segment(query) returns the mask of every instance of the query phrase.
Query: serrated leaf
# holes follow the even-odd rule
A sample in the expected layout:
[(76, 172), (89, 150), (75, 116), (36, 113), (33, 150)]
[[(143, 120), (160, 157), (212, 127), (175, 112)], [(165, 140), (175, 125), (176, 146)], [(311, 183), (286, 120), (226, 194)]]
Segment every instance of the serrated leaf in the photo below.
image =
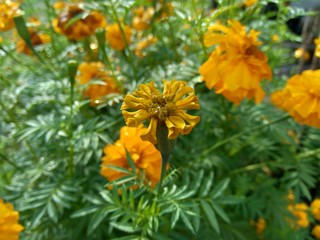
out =
[(90, 220), (88, 227), (87, 234), (89, 237), (94, 231), (106, 217), (108, 215), (109, 211), (97, 211)]
[(83, 208), (78, 210), (71, 215), (71, 218), (76, 218), (86, 216), (93, 213), (97, 211), (98, 207), (92, 206), (88, 206), (90, 207)]
[(213, 199), (218, 198), (224, 191), (228, 186), (230, 181), (230, 180), (231, 179), (227, 178), (225, 179), (224, 179), (217, 184), (212, 193), (212, 195), (211, 193)]
[(213, 229), (217, 231), (217, 233), (220, 233), (220, 229), (217, 221), (216, 216), (214, 212), (209, 204), (203, 200), (201, 200), (200, 203), (207, 218), (210, 224), (213, 228)]
[(181, 212), (181, 218), (184, 223), (189, 230), (194, 234), (195, 234), (194, 228), (193, 227), (189, 219), (188, 220), (188, 216), (183, 212)]
[(211, 171), (209, 175), (210, 176), (206, 176), (205, 181), (205, 183), (203, 183), (199, 191), (199, 196), (202, 197), (206, 196), (208, 193), (212, 185), (214, 178), (213, 172)]
[(180, 209), (176, 209), (176, 211), (172, 213), (171, 218), (171, 228), (173, 229), (175, 226), (180, 216)]
[(49, 201), (47, 205), (47, 211), (50, 218), (56, 223), (57, 223), (58, 219), (58, 215), (59, 215), (54, 203), (51, 201)]
[(215, 211), (222, 219), (228, 223), (230, 223), (230, 220), (228, 216), (223, 209), (223, 208), (214, 202), (212, 200), (210, 203), (212, 207)]

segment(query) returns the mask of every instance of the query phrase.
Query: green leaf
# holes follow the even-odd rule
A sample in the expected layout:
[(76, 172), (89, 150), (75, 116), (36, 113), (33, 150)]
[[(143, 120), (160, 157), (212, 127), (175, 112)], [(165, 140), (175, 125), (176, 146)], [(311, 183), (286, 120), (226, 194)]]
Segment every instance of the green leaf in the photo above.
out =
[(230, 223), (230, 220), (228, 216), (221, 206), (217, 204), (213, 201), (210, 202), (210, 203), (212, 207), (215, 211), (222, 219), (228, 223)]
[(228, 178), (225, 179), (219, 182), (213, 191), (212, 194), (211, 193), (213, 199), (218, 198), (224, 191), (228, 186), (230, 181), (230, 179)]
[(206, 176), (205, 181), (206, 181), (205, 183), (201, 185), (201, 187), (199, 191), (199, 196), (201, 197), (205, 197), (208, 193), (212, 185), (214, 179), (214, 175), (212, 171), (211, 171), (209, 175), (210, 176)]
[(90, 236), (99, 225), (106, 217), (110, 211), (97, 211), (93, 216), (90, 221), (88, 226), (87, 235)]
[(193, 227), (187, 215), (183, 212), (181, 212), (181, 216), (182, 220), (188, 229), (194, 234), (195, 234), (194, 228)]
[(213, 228), (214, 229), (219, 233), (220, 233), (220, 229), (217, 221), (216, 216), (214, 212), (209, 204), (203, 200), (200, 201), (200, 202), (204, 212), (207, 217), (208, 220), (210, 224)]
[(90, 207), (83, 208), (78, 210), (71, 215), (71, 218), (76, 218), (86, 216), (97, 211), (98, 207), (92, 206), (88, 206)]
[(135, 163), (134, 163), (130, 154), (127, 149), (125, 149), (126, 151), (126, 157), (128, 164), (133, 171), (135, 174), (136, 172), (136, 168)]
[(172, 213), (171, 220), (171, 228), (173, 229), (175, 226), (180, 216), (180, 209), (176, 209), (176, 211)]

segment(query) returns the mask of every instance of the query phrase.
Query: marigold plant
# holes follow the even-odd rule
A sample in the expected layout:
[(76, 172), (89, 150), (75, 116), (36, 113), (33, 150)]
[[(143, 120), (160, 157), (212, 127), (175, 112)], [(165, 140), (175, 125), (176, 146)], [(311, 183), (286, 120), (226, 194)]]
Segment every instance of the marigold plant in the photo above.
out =
[(131, 42), (131, 38), (133, 33), (132, 29), (128, 26), (123, 24), (121, 27), (122, 27), (122, 30), (121, 29), (119, 25), (120, 24), (115, 23), (114, 24), (108, 25), (107, 24), (106, 31), (106, 41), (111, 45), (109, 46), (115, 50), (119, 50), (120, 51), (124, 49), (125, 49), (127, 43), (129, 45)]

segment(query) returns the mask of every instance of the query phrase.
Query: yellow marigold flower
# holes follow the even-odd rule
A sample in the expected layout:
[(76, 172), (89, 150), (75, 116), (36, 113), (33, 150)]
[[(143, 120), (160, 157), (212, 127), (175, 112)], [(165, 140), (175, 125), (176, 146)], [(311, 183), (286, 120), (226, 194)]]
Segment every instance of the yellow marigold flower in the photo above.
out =
[(23, 226), (21, 226), (18, 222), (19, 214), (16, 210), (15, 212), (14, 209), (11, 203), (4, 203), (0, 198), (0, 240), (18, 240), (19, 238), (19, 233), (23, 230)]
[(279, 39), (279, 35), (275, 34), (272, 36), (272, 42), (278, 42), (280, 38)]
[(106, 31), (106, 39), (107, 41), (113, 49), (121, 51), (121, 50), (125, 49), (126, 45), (127, 42), (128, 46), (131, 42), (131, 37), (133, 33), (132, 29), (128, 26), (124, 25), (122, 25), (122, 27), (125, 37), (125, 39), (124, 39), (120, 28), (118, 24), (116, 22), (115, 24), (109, 25), (107, 26)]
[(311, 206), (311, 211), (313, 215), (316, 220), (320, 221), (320, 198), (314, 200), (313, 201), (310, 206)]
[(177, 138), (179, 134), (188, 134), (192, 129), (200, 120), (200, 116), (192, 116), (186, 113), (185, 110), (194, 109), (199, 109), (200, 107), (198, 99), (194, 94), (193, 88), (189, 87), (186, 82), (174, 80), (169, 81), (163, 80), (164, 86), (162, 95), (155, 87), (153, 80), (149, 83), (139, 85), (139, 90), (137, 90), (132, 94), (127, 94), (121, 107), (123, 115), (128, 126), (137, 126), (142, 122), (148, 119), (150, 120), (149, 125), (147, 130), (141, 134), (141, 138), (155, 144), (157, 143), (157, 129), (158, 125), (165, 125), (168, 129), (168, 139), (173, 139)]
[(132, 20), (132, 27), (138, 31), (141, 31), (147, 29), (150, 23), (154, 13), (154, 9), (151, 7), (145, 8), (141, 6), (142, 7), (137, 8), (132, 10), (134, 16)]
[(244, 26), (237, 21), (228, 21), (230, 28), (220, 24), (217, 24), (210, 27), (208, 32), (204, 35), (204, 45), (209, 46), (219, 44), (219, 45), (211, 54), (208, 60), (201, 66), (199, 70), (207, 87), (210, 89), (214, 88), (217, 94), (221, 94), (230, 101), (231, 101), (238, 105), (242, 100), (246, 98), (250, 99), (254, 98), (255, 102), (257, 103), (261, 102), (265, 94), (260, 86), (260, 82), (264, 79), (271, 79), (271, 70), (267, 63), (268, 58), (256, 47), (262, 43), (257, 40), (259, 32), (252, 30), (247, 34)]
[(258, 0), (244, 0), (244, 3), (246, 7), (250, 7), (254, 5), (257, 1)]
[(157, 42), (157, 38), (152, 36), (153, 35), (149, 35), (149, 36), (141, 40), (137, 43), (135, 48), (134, 51), (135, 55), (139, 57), (143, 57), (147, 54), (143, 51), (151, 45)]
[(297, 122), (311, 126), (315, 127), (320, 128), (320, 70), (308, 70), (296, 75), (295, 75), (288, 80), (286, 85), (283, 90), (276, 91), (275, 93), (271, 95), (271, 100), (273, 104), (282, 109), (288, 112)]
[(145, 178), (146, 182), (151, 182), (151, 186), (154, 187), (158, 183), (160, 179), (161, 167), (161, 155), (159, 151), (150, 142), (141, 140), (142, 139), (138, 136), (144, 133), (146, 129), (141, 125), (137, 127), (122, 127), (120, 131), (120, 139), (112, 145), (108, 145), (104, 148), (104, 152), (105, 156), (102, 158), (101, 175), (105, 176), (109, 181), (113, 181), (125, 176), (126, 174), (122, 172), (118, 171), (107, 166), (108, 165), (112, 165), (132, 170), (129, 166), (126, 154), (126, 149), (131, 157), (136, 167), (138, 173), (144, 171), (146, 179)]
[(312, 235), (317, 239), (320, 239), (320, 225), (315, 225), (312, 231)]
[(2, 32), (7, 31), (11, 29), (15, 26), (13, 18), (18, 15), (19, 15), (21, 11), (19, 9), (20, 3), (16, 1), (6, 0), (0, 2), (0, 32)]
[(0, 37), (0, 44), (1, 44), (3, 40), (1, 36)]
[(295, 227), (297, 228), (301, 227), (303, 228), (307, 228), (309, 225), (308, 212), (307, 214), (308, 208), (308, 206), (304, 203), (298, 203), (300, 204), (290, 205), (288, 206), (288, 210), (292, 212), (296, 219)]
[(299, 48), (295, 50), (294, 54), (295, 58), (302, 59), (304, 61), (308, 61), (310, 58), (310, 53), (301, 48)]
[[(113, 78), (109, 74), (105, 69), (103, 63), (99, 62), (93, 62), (89, 63), (85, 62), (79, 65), (78, 70), (78, 74), (76, 78), (80, 85), (88, 84), (82, 96), (90, 98), (92, 107), (99, 104), (99, 103), (103, 102), (103, 97), (109, 94), (114, 93), (119, 93), (117, 86)], [(105, 84), (90, 84), (90, 81), (99, 80)]]
[(66, 7), (64, 11), (53, 21), (53, 25), (56, 32), (60, 34), (64, 35), (70, 40), (80, 40), (93, 34), (97, 28), (102, 28), (106, 25), (105, 17), (97, 11), (93, 11), (89, 13), (84, 17), (74, 21), (75, 18), (81, 14), (87, 13), (81, 8), (81, 4), (73, 4)]
[[(35, 47), (44, 44), (45, 44), (51, 41), (51, 37), (49, 35), (45, 34), (40, 34), (35, 30), (31, 28), (28, 28), (29, 31), (31, 42), (34, 48)], [(31, 50), (23, 39), (19, 39), (16, 46), (18, 52), (23, 53), (27, 55), (32, 55), (32, 50)]]
[(314, 42), (316, 46), (315, 51), (315, 53), (314, 53), (316, 57), (320, 58), (320, 37), (319, 37), (315, 39)]

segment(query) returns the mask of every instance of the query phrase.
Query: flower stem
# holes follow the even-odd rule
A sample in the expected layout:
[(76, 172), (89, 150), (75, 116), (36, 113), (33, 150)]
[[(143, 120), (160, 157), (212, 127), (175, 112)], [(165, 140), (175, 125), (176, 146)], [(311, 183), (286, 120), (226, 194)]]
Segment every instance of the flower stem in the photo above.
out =
[(280, 122), (286, 120), (290, 118), (290, 116), (289, 115), (285, 115), (285, 116), (265, 124), (258, 126), (252, 128), (246, 129), (238, 133), (223, 140), (215, 144), (209, 148), (204, 151), (203, 150), (202, 156), (204, 156), (208, 154), (214, 150), (227, 143), (232, 141), (232, 140), (236, 139), (246, 133), (255, 131), (263, 128)]

